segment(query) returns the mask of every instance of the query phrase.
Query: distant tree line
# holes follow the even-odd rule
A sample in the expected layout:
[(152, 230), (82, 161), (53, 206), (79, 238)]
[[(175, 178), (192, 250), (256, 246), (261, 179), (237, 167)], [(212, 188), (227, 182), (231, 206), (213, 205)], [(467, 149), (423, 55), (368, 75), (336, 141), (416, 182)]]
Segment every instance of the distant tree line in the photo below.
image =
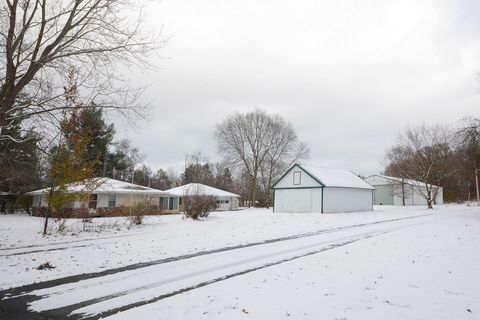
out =
[(480, 118), (474, 117), (467, 117), (458, 122), (455, 128), (439, 125), (423, 126), (409, 128), (399, 135), (395, 145), (386, 152), (384, 174), (392, 176), (424, 182), (426, 190), (424, 197), (427, 201), (428, 206), (431, 207), (435, 197), (436, 189), (432, 185), (444, 187), (444, 200), (452, 202), (477, 201), (478, 173), (480, 166)]

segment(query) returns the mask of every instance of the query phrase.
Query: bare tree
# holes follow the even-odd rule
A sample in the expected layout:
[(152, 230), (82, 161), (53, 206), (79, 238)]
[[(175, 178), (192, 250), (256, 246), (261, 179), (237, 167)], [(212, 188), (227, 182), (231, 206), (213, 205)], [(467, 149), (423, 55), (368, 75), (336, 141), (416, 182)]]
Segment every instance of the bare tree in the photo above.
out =
[(272, 136), (269, 133), (271, 122), (269, 116), (263, 111), (256, 109), (255, 111), (244, 114), (236, 113), (228, 118), (223, 122), (217, 125), (216, 130), (216, 135), (218, 142), (218, 148), (224, 155), (226, 160), (234, 166), (240, 165), (244, 167), (249, 175), (251, 180), (251, 199), (254, 207), (256, 204), (256, 197), (258, 173), (263, 162), (266, 157)]
[(78, 84), (89, 94), (89, 99), (83, 98), (87, 105), (95, 99), (105, 108), (113, 108), (126, 115), (141, 115), (143, 111), (137, 103), (142, 88), (132, 89), (127, 82), (123, 82), (116, 69), (120, 65), (130, 65), (135, 64), (148, 67), (147, 57), (156, 49), (165, 45), (156, 35), (144, 35), (142, 31), (142, 1), (116, 0), (6, 0), (0, 6), (0, 139), (14, 139), (6, 131), (14, 122), (29, 120), (33, 122), (40, 121), (59, 122), (61, 111), (68, 107), (58, 101), (64, 100), (63, 79), (73, 65), (79, 72)]
[(309, 148), (303, 143), (299, 141), (293, 126), (278, 115), (271, 115), (271, 121), (272, 121), (270, 134), (273, 135), (270, 140), (271, 144), (268, 148), (267, 155), (263, 164), (260, 169), (265, 196), (265, 204), (268, 208), (271, 204), (271, 189), (273, 181), (280, 177), (286, 170), (299, 160), (307, 159), (309, 156)]
[(176, 172), (175, 168), (171, 167), (170, 167), (166, 169), (166, 174), (168, 178), (168, 179), (171, 183), (170, 189), (171, 188), (176, 187), (181, 185), (181, 180), (177, 172)]
[(462, 123), (461, 126), (455, 133), (457, 152), (461, 152), (465, 154), (468, 161), (474, 165), (469, 168), (464, 168), (473, 174), (475, 178), (475, 185), (477, 204), (480, 204), (480, 194), (479, 187), (478, 174), (480, 163), (480, 118), (468, 117), (461, 120)]
[(386, 153), (386, 159), (394, 166), (396, 166), (402, 177), (414, 180), (418, 180), (422, 183), (411, 182), (417, 193), (426, 199), (427, 205), (430, 210), (438, 192), (438, 187), (451, 170), (448, 165), (448, 161), (452, 154), (450, 146), (451, 140), (451, 136), (448, 129), (439, 125), (428, 127), (424, 125), (417, 128), (408, 128), (404, 134), (399, 135), (397, 144)]
[(216, 127), (216, 135), (218, 142), (218, 148), (224, 155), (226, 161), (230, 163), (233, 167), (242, 167), (250, 177), (251, 181), (251, 202), (255, 207), (257, 204), (257, 191), (259, 174), (262, 174), (262, 167), (266, 182), (267, 192), (270, 192), (268, 185), (272, 183), (272, 178), (278, 169), (279, 171), (283, 166), (297, 158), (307, 156), (308, 150), (303, 144), (299, 144), (295, 133), (292, 126), (286, 122), (278, 115), (270, 115), (261, 110), (257, 109), (252, 112), (241, 114), (237, 113), (229, 117)]

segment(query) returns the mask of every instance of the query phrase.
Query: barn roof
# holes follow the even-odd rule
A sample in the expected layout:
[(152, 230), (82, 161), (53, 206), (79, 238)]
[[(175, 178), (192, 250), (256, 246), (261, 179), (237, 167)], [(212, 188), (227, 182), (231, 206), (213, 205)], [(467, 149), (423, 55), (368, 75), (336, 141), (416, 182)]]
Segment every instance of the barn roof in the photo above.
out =
[[(369, 179), (371, 177), (379, 177), (388, 180), (392, 182), (392, 184), (397, 183), (402, 183), (402, 178), (376, 174), (368, 177), (365, 179)], [(425, 186), (425, 183), (420, 181), (417, 181), (412, 179), (408, 179), (404, 178), (403, 181), (406, 184), (416, 186)], [(442, 187), (434, 185), (433, 186), (433, 187), (438, 188), (442, 188)]]
[[(75, 193), (79, 192), (84, 192), (88, 190), (89, 193), (108, 193), (121, 194), (123, 193), (128, 194), (132, 193), (149, 194), (162, 194), (169, 195), (168, 193), (160, 190), (142, 186), (135, 184), (130, 183), (109, 178), (95, 178), (88, 180), (88, 182), (79, 182), (71, 183), (67, 185), (67, 192)], [(30, 192), (27, 194), (32, 195), (47, 194), (51, 188), (42, 189)]]
[(173, 195), (179, 196), (192, 195), (207, 195), (219, 197), (240, 197), (239, 195), (226, 191), (198, 183), (192, 183), (173, 188), (165, 191)]

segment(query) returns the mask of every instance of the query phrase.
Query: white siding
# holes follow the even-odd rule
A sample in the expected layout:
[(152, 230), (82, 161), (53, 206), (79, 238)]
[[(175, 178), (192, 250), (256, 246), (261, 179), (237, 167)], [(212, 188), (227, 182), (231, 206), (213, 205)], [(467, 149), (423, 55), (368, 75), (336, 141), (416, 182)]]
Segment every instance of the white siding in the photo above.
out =
[[(216, 199), (217, 203), (217, 210), (221, 211), (232, 210), (238, 209), (238, 199), (235, 197), (218, 197), (217, 195)], [(225, 202), (228, 201), (228, 203)]]
[(371, 211), (373, 204), (373, 190), (364, 189), (342, 188), (324, 188), (324, 213), (350, 212), (363, 211)]
[(47, 207), (48, 205), (48, 199), (47, 195), (34, 195), (33, 198), (32, 207)]
[(435, 204), (441, 204), (445, 203), (443, 201), (443, 188), (439, 188), (438, 193), (437, 191), (437, 195), (435, 199)]
[[(383, 177), (377, 176), (372, 176), (364, 179), (369, 183), (374, 186), (393, 185), (393, 205), (402, 206), (403, 202), (402, 198), (403, 194), (401, 184), (400, 182), (395, 182), (389, 179)], [(419, 205), (426, 206), (427, 202), (425, 198), (422, 194), (426, 194), (426, 188), (420, 186), (416, 187), (409, 184), (405, 184), (405, 205), (409, 206), (414, 205)], [(440, 187), (436, 198), (434, 202), (436, 204), (443, 204), (443, 188)], [(421, 191), (418, 189), (421, 188)]]
[[(308, 174), (300, 168), (296, 166), (286, 174), (275, 186), (276, 190), (278, 188), (297, 188), (302, 187), (300, 188), (311, 187), (316, 187), (321, 186), (319, 183)], [(296, 172), (300, 172), (300, 184), (294, 184), (294, 173)]]
[(393, 199), (395, 190), (393, 185), (377, 185), (375, 190), (374, 191), (374, 204), (379, 205), (393, 205)]
[(322, 195), (321, 192), (321, 188), (309, 188), (307, 189), (285, 189), (275, 190), (275, 212), (301, 213), (306, 212), (321, 212), (321, 200)]
[(392, 180), (384, 178), (385, 177), (375, 176), (376, 175), (365, 178), (365, 181), (369, 183), (369, 184), (373, 186), (378, 185), (390, 185), (392, 184)]

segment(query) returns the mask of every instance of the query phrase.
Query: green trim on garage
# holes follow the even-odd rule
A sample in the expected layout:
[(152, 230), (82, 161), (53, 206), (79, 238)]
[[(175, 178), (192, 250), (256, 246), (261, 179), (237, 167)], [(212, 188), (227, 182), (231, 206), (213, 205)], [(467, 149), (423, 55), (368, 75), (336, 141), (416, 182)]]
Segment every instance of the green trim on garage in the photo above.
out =
[(293, 187), (277, 188), (273, 189), (276, 190), (280, 190), (297, 189), (316, 189), (320, 188), (322, 189), (325, 187), (319, 186), (314, 186), (310, 187)]
[[(300, 168), (303, 171), (313, 179), (321, 185), (321, 187), (325, 187), (325, 185), (313, 175), (306, 170), (300, 165), (299, 164), (295, 164), (286, 172), (273, 184), (272, 189), (276, 189), (275, 186), (291, 171), (296, 167)], [(281, 188), (276, 188), (279, 189), (283, 189)], [(291, 189), (295, 189), (294, 188), (291, 188)], [(298, 189), (299, 188), (295, 188), (296, 189)], [(284, 189), (286, 189), (285, 187)]]
[(321, 198), (322, 196), (321, 203), (321, 212), (323, 215), (324, 211), (324, 188), (322, 188), (321, 193)]

